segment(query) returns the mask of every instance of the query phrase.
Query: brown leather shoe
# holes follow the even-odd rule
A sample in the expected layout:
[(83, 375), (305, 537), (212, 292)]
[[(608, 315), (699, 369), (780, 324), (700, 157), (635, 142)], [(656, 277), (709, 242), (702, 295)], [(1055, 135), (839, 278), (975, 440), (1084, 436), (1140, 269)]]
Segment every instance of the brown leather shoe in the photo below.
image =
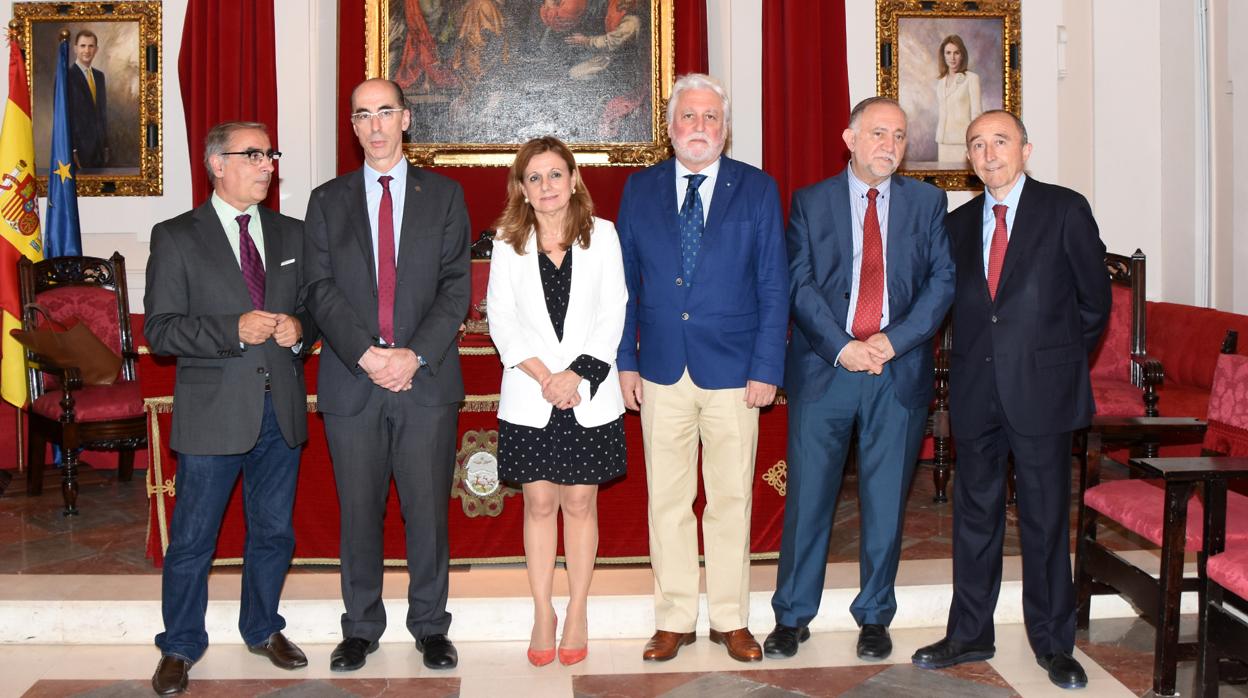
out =
[(262, 644), (248, 647), (249, 651), (255, 654), (265, 656), (278, 668), (289, 670), (305, 667), (308, 663), (306, 656), (300, 648), (290, 641), (280, 632), (275, 632)]
[(682, 633), (658, 630), (647, 643), (643, 655), (643, 661), (667, 661), (676, 657), (680, 647), (691, 644), (697, 639), (694, 632)]
[(152, 687), (156, 694), (166, 696), (181, 694), (187, 691), (191, 663), (183, 659), (165, 654), (161, 659), (151, 681)]
[(725, 632), (721, 632), (711, 629), (710, 638), (712, 642), (726, 646), (729, 656), (737, 661), (746, 662), (761, 661), (763, 654), (760, 646), (747, 627)]

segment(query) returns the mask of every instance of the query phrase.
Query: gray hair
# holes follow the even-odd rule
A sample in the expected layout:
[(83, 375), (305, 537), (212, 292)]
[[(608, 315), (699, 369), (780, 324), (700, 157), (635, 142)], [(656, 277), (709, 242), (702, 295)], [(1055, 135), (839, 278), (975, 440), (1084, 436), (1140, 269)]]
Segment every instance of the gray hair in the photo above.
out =
[(1029, 142), (1027, 130), (1022, 120), (1016, 114), (1004, 109), (985, 110), (969, 124), (967, 130), (967, 141), (969, 146), (969, 135), (971, 126), (977, 121), (985, 116), (994, 115), (1005, 115), (1012, 121), (1018, 130), (1021, 136), (1021, 141), (1020, 145), (1025, 145)]
[(690, 90), (709, 90), (715, 93), (721, 100), (723, 109), (723, 122), (726, 128), (731, 122), (730, 100), (727, 91), (719, 80), (709, 75), (700, 73), (690, 73), (678, 77), (672, 88), (667, 107), (667, 121), (669, 126), (674, 123), (676, 116), (676, 108), (680, 95), (684, 92)]
[(872, 106), (879, 104), (884, 104), (891, 105), (901, 110), (904, 116), (905, 112), (897, 101), (891, 98), (880, 96), (874, 96), (865, 99), (856, 104), (851, 111), (848, 127), (852, 130), (856, 130), (859, 121), (863, 113)]
[(216, 179), (211, 162), (213, 157), (222, 155), (226, 150), (230, 140), (234, 133), (245, 130), (258, 130), (264, 132), (267, 136), (267, 127), (264, 123), (241, 121), (229, 121), (217, 124), (209, 131), (205, 138), (203, 162), (208, 172), (210, 183), (215, 183)]

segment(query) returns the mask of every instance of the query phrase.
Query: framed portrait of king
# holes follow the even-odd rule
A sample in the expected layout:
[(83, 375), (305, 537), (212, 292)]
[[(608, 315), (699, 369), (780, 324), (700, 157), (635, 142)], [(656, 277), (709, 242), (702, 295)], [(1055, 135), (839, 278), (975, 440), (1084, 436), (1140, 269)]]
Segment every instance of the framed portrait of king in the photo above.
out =
[(976, 189), (981, 186), (966, 160), (965, 132), (971, 121), (982, 112), (1001, 108), (1021, 117), (1021, 57), (1020, 0), (877, 0), (877, 93), (896, 99), (908, 116), (907, 151), (900, 171), (950, 190)]
[(413, 162), (424, 165), (509, 165), (517, 146), (532, 138), (552, 134), (570, 145), (581, 165), (647, 165), (666, 158), (668, 148), (664, 109), (674, 79), (672, 0), (366, 0), (366, 75), (394, 80), (402, 89), (412, 115), (412, 126), (405, 135), (405, 151)]
[(161, 3), (156, 0), (134, 0), (122, 2), (18, 2), (13, 4), (13, 15), (24, 48), (31, 93), (37, 172), (41, 195), (46, 194), (49, 155), (51, 151), (54, 88), (59, 46), (63, 35), (69, 43), (66, 91), (66, 110), (79, 196), (135, 196), (158, 195), (162, 192), (161, 127)]

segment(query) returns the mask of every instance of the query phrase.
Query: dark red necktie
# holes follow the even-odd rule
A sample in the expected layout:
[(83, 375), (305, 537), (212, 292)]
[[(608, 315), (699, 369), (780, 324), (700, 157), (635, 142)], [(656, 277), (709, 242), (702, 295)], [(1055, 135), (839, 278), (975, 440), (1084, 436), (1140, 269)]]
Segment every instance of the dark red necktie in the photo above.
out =
[(250, 214), (243, 214), (236, 217), (239, 227), (239, 234), (240, 240), (239, 249), (241, 269), (254, 309), (263, 309), (265, 294), (265, 270), (256, 246), (248, 230)]
[(1006, 220), (1007, 206), (999, 204), (992, 207), (995, 217), (995, 226), (990, 245), (987, 278), (987, 282), (990, 296), (994, 301), (997, 290), (1008, 243), (1008, 234)]
[(395, 244), (393, 214), (393, 199), (388, 186), (393, 177), (384, 174), (378, 180), (382, 187), (382, 193), (378, 214), (378, 269), (377, 273), (378, 291), (378, 317), (380, 337), (388, 343), (394, 343), (394, 303), (396, 279), (395, 260)]
[(868, 202), (863, 224), (863, 245), (857, 301), (852, 328), (852, 335), (861, 342), (880, 331), (884, 286), (884, 273), (882, 241), (876, 206), (877, 189), (872, 188), (867, 192)]

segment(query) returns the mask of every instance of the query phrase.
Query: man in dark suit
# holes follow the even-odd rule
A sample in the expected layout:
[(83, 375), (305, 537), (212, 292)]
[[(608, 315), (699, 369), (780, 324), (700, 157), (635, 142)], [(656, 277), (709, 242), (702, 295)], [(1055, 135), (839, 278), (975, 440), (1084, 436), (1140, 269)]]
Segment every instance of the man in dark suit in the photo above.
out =
[(92, 31), (84, 29), (78, 32), (74, 40), (76, 62), (68, 71), (68, 103), (70, 114), (71, 145), (80, 168), (99, 168), (107, 165), (111, 155), (108, 137), (107, 108), (107, 94), (105, 74), (92, 66), (98, 47), (98, 38)]
[(285, 670), (306, 666), (306, 656), (280, 632), (286, 623), (276, 610), (294, 546), (292, 513), (301, 447), (307, 436), (306, 399), (301, 348), (314, 340), (311, 319), (304, 313), (299, 296), (303, 278), (301, 222), (257, 205), (266, 197), (279, 153), (273, 151), (263, 123), (229, 122), (215, 126), (206, 137), (204, 161), (215, 188), (210, 200), (197, 208), (153, 227), (146, 279), (144, 332), (155, 354), (177, 356), (171, 447), (177, 452), (176, 501), (162, 575), (162, 611), (166, 630), (155, 638), (163, 655), (151, 683), (158, 694), (171, 695), (186, 691), (190, 666), (202, 656), (209, 644), (204, 619), (208, 596), (207, 580), (222, 516), (238, 477), (242, 473), (247, 534), (244, 556), (239, 629), (249, 648)]
[(771, 404), (783, 376), (788, 278), (778, 194), (774, 180), (760, 170), (721, 155), (730, 125), (729, 97), (718, 80), (693, 73), (676, 81), (668, 107), (669, 133), (677, 156), (631, 176), (624, 189), (618, 223), (629, 295), (624, 333), (617, 358), (626, 406), (641, 411), (649, 506), (649, 547), (655, 578), (656, 632), (647, 645), (642, 658), (658, 662), (674, 658), (681, 646), (694, 642), (699, 598), (698, 525), (691, 508), (697, 491), (699, 439), (707, 504), (702, 519), (711, 641), (726, 645), (729, 656), (741, 661), (761, 661), (761, 649), (748, 629), (750, 520), (759, 408)]
[(447, 636), (452, 616), (446, 611), (449, 559), (447, 516), (455, 460), (458, 408), (464, 394), (457, 344), (458, 330), (466, 315), (470, 298), (469, 223), (460, 186), (450, 179), (407, 165), (401, 140), (411, 118), (399, 86), (388, 80), (367, 80), (355, 88), (351, 99), (353, 127), (366, 155), (364, 168), (325, 183), (312, 192), (306, 219), (305, 256), (308, 266), (308, 307), (325, 337), (319, 372), (319, 410), (324, 415), (341, 512), (341, 585), (346, 611), (342, 617), (343, 640), (332, 653), (331, 670), (358, 670), (376, 648), (387, 623), (382, 599), (383, 519), (391, 478), (396, 484), (404, 517), (409, 578), (407, 625), (429, 668), (448, 669), (457, 665), (457, 652)]
[(947, 220), (958, 271), (953, 316), (953, 344), (950, 374), (950, 411), (958, 457), (954, 497), (954, 592), (945, 639), (916, 651), (912, 661), (922, 668), (940, 668), (994, 656), (993, 614), (1001, 582), (1007, 456), (1013, 451), (1022, 557), (1024, 618), (1031, 648), (1052, 682), (1063, 688), (1081, 688), (1088, 682), (1084, 670), (1072, 656), (1076, 617), (1069, 551), (1069, 521), (1072, 432), (1089, 425), (1094, 409), (1087, 362), (1107, 323), (1111, 305), (1110, 285), (1103, 263), (1105, 248), (1086, 199), (1074, 191), (1028, 178), (1023, 172), (1032, 148), (1022, 121), (1002, 110), (982, 113), (967, 129), (968, 158), (986, 191), (950, 214)]
[(787, 232), (794, 327), (786, 368), (789, 389), (788, 484), (777, 584), (772, 603), (777, 625), (765, 642), (767, 657), (793, 657), (818, 610), (824, 583), (829, 538), (845, 460), (857, 425), (861, 544), (860, 592), (849, 609), (861, 629), (856, 652), (861, 659), (882, 660), (892, 652), (887, 628), (896, 612), (894, 585), (899, 562), (905, 504), (932, 396), (932, 339), (953, 300), (954, 269), (944, 225), (948, 202), (942, 189), (894, 173), (905, 154), (907, 117), (894, 100), (876, 97), (858, 103), (842, 136), (852, 155), (849, 166), (838, 175), (795, 193)]

